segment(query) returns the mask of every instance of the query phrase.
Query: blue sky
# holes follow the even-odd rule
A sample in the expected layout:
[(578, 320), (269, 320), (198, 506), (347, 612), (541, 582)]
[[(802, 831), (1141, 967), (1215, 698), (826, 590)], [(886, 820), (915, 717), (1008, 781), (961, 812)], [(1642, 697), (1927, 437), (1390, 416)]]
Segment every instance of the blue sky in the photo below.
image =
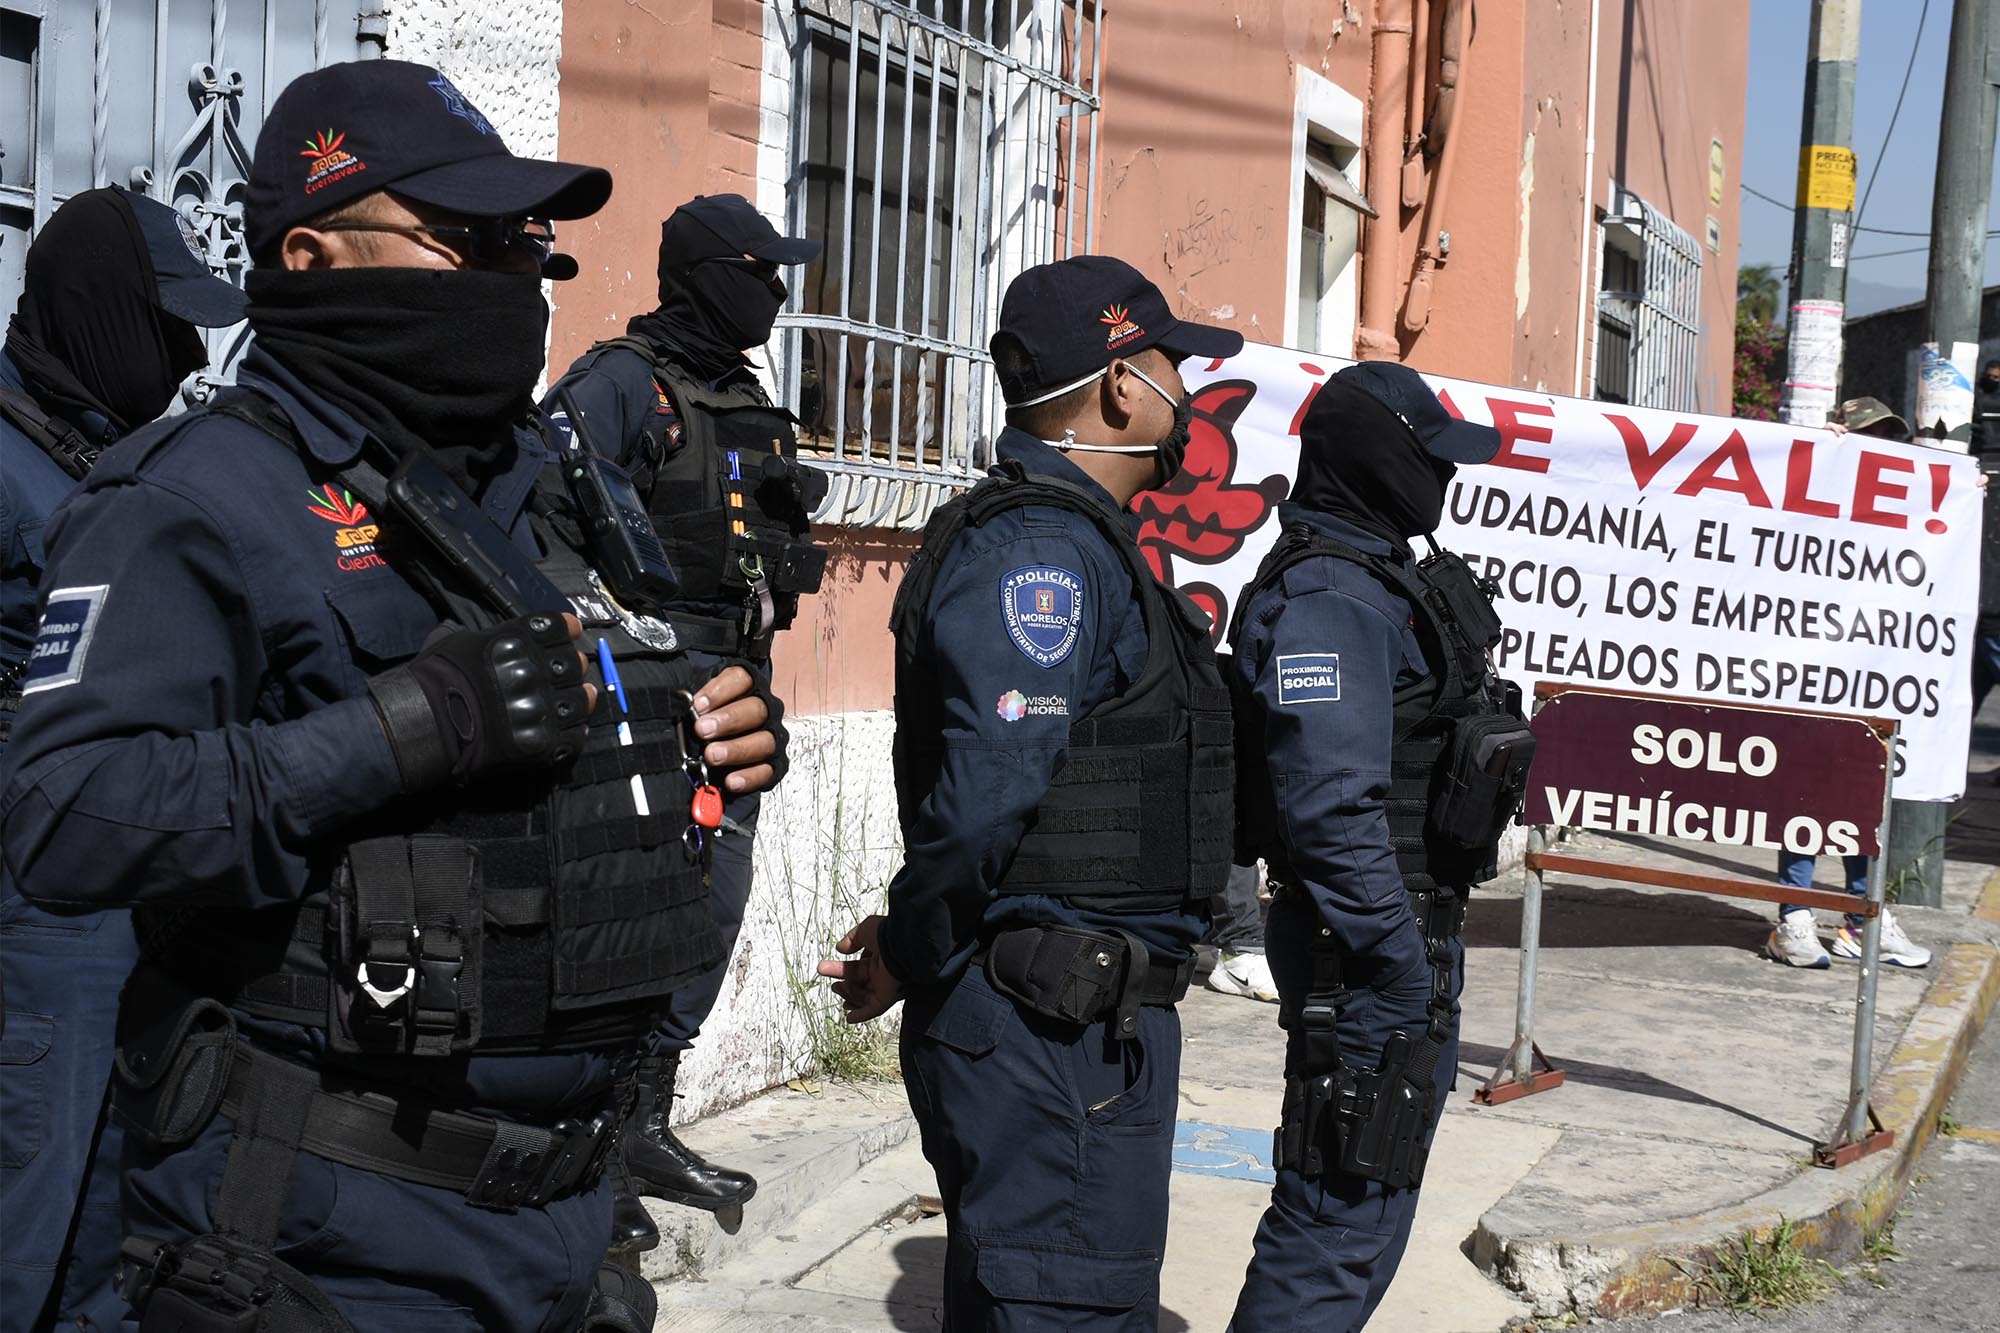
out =
[[(1853, 145), (1858, 157), (1857, 202), (1879, 160), (1880, 168), (1860, 226), (1926, 233), (1909, 237), (1861, 233), (1855, 239), (1848, 289), (1848, 312), (1858, 314), (1924, 299), (1927, 242), (1952, 0), (1930, 0), (1906, 95), (1885, 153), (1883, 144), (1925, 0), (1862, 0), (1862, 28), (1856, 90)], [(1737, 181), (1789, 204), (1795, 191), (1811, 0), (1752, 0), (1746, 131)], [(1739, 263), (1772, 262), (1782, 271), (1789, 261), (1792, 228), (1790, 211), (1744, 193)], [(1986, 283), (2000, 282), (2000, 245), (1989, 244)], [(1989, 200), (1989, 229), (2000, 228), (2000, 191)], [(1867, 256), (1914, 249), (1914, 253), (1871, 259)]]

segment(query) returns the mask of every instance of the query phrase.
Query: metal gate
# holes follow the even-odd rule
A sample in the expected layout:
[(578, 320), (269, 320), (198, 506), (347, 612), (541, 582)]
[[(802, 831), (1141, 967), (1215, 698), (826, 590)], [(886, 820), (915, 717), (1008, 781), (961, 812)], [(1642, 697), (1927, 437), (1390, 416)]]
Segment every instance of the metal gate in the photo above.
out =
[(1622, 225), (1636, 231), (1640, 249), (1637, 291), (1619, 293), (1605, 292), (1600, 299), (1601, 310), (1624, 298), (1631, 313), (1628, 384), (1631, 404), (1691, 412), (1701, 409), (1699, 351), (1702, 256), (1699, 244), (1667, 215), (1627, 189), (1614, 186), (1615, 210), (1602, 221), (1606, 229)]
[[(203, 249), (211, 270), (239, 283), (248, 261), (242, 233), (242, 204), (252, 147), (267, 105), (293, 77), (329, 62), (379, 55), (386, 36), (386, 4), (372, 0), (0, 0), (0, 313), (11, 313), (21, 287), (23, 254), (42, 223), (69, 195), (107, 183), (123, 185), (173, 205)], [(192, 386), (197, 396), (227, 376), (247, 332), (243, 327), (210, 332), (211, 366)]]
[(792, 45), (791, 147), (787, 207), (792, 233), (822, 240), (825, 251), (802, 274), (778, 323), (776, 379), (782, 401), (797, 405), (806, 444), (834, 480), (818, 518), (858, 525), (919, 526), (936, 503), (984, 473), (1000, 414), (986, 344), (1004, 286), (1025, 267), (1092, 250), (1104, 0), (798, 0)]

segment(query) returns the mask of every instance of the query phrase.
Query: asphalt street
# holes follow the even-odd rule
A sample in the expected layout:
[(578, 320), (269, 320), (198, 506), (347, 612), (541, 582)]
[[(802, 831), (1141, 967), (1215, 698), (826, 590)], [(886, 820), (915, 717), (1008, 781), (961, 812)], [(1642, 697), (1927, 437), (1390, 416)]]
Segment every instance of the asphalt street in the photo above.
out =
[(1894, 1261), (1849, 1267), (1836, 1291), (1820, 1302), (1760, 1317), (1723, 1311), (1703, 1311), (1594, 1323), (1590, 1327), (1652, 1333), (1888, 1333), (1904, 1330), (1949, 1333), (2000, 1330), (2000, 1184), (2000, 1022), (1989, 1022), (1946, 1114), (1950, 1132), (1939, 1134), (1928, 1147), (1893, 1230)]

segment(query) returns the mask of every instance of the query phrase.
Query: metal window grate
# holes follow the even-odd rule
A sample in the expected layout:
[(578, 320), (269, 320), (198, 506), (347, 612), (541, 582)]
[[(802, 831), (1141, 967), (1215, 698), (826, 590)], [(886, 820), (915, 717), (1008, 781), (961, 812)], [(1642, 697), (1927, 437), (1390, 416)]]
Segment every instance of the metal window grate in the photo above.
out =
[(792, 230), (823, 242), (822, 255), (805, 269), (778, 321), (776, 380), (802, 419), (802, 445), (833, 480), (817, 519), (866, 526), (920, 526), (938, 502), (984, 473), (1001, 412), (985, 345), (1004, 285), (1026, 267), (1092, 249), (1103, 0), (811, 0), (801, 5), (793, 52), (792, 165), (786, 200)]
[[(1638, 284), (1632, 309), (1629, 383), (1631, 404), (1690, 412), (1699, 408), (1699, 310), (1702, 262), (1701, 250), (1694, 238), (1652, 205), (1628, 191), (1617, 188), (1615, 212), (1603, 220), (1606, 227), (1623, 226), (1635, 229), (1640, 246)], [(1599, 298), (1601, 309), (1614, 294), (1608, 292)]]
[[(23, 254), (42, 224), (71, 195), (101, 185), (120, 184), (175, 206), (193, 243), (217, 274), (239, 282), (248, 260), (242, 237), (242, 203), (254, 134), (270, 101), (294, 76), (332, 61), (379, 54), (355, 0), (265, 0), (263, 4), (211, 0), (6, 0), (0, 4), (0, 312), (12, 310), (21, 287)], [(213, 369), (192, 379), (186, 392), (197, 398), (229, 377), (247, 339), (247, 325), (207, 332)]]

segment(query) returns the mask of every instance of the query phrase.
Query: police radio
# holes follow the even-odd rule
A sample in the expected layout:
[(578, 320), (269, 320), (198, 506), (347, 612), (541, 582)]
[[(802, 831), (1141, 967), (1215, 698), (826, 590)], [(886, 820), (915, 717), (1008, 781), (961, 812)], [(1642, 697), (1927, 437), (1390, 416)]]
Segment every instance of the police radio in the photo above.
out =
[(589, 446), (582, 414), (565, 389), (558, 395), (570, 436), (562, 469), (571, 495), (581, 512), (588, 554), (613, 596), (632, 610), (655, 610), (666, 604), (678, 590), (678, 581), (644, 504), (627, 472)]

